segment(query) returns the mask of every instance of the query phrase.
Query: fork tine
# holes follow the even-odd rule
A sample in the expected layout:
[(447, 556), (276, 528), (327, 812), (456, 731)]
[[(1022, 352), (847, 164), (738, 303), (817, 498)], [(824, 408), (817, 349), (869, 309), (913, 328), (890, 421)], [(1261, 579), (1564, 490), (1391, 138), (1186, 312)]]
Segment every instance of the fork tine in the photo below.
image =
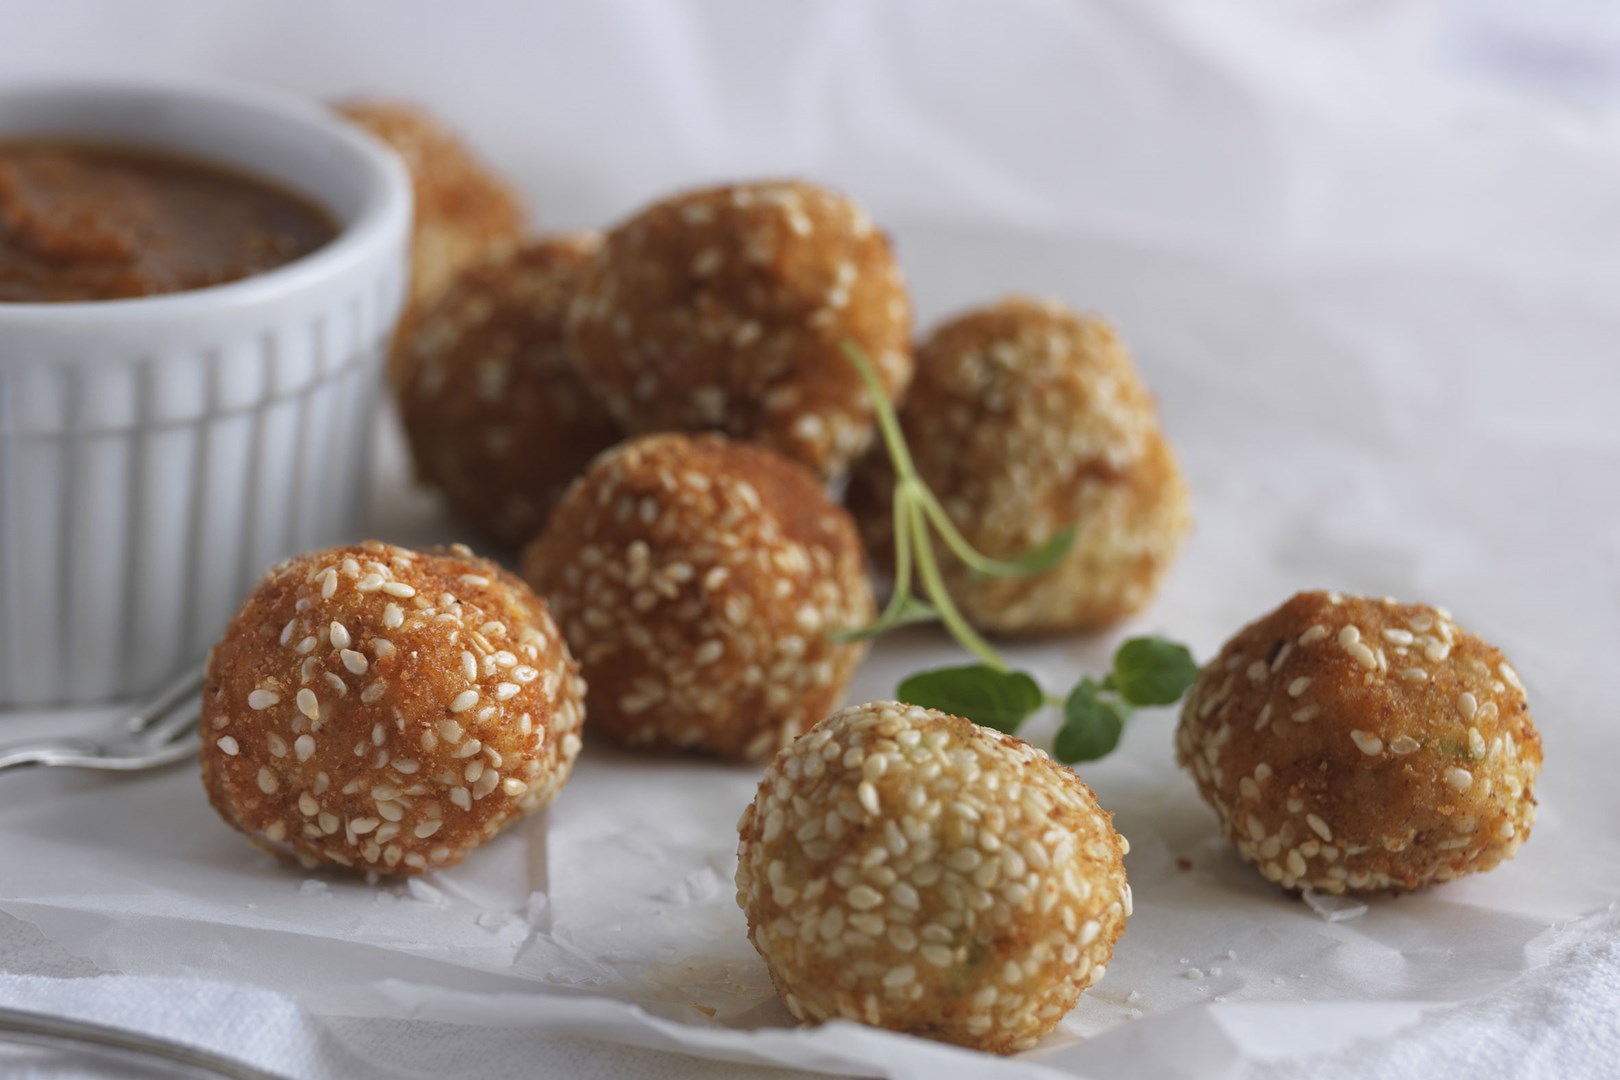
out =
[(130, 731), (136, 733), (144, 732), (185, 704), (187, 698), (199, 693), (204, 681), (204, 672), (200, 667), (187, 672), (168, 686), (152, 700), (142, 705), (138, 710), (127, 717), (125, 723)]

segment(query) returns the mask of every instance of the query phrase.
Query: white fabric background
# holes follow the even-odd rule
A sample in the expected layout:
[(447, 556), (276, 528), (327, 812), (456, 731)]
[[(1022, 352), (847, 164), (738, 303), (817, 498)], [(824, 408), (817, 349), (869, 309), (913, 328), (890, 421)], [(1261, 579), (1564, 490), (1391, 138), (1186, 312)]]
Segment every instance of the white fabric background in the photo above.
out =
[[(557, 808), (421, 890), (315, 887), (256, 858), (211, 817), (188, 771), (130, 781), (36, 774), (0, 779), (0, 1003), (100, 1017), (218, 1046), (293, 1075), (728, 1076), (769, 1061), (891, 1075), (1302, 1076), (1606, 1076), (1620, 1057), (1620, 847), (1613, 690), (1604, 678), (1620, 645), (1619, 314), (1620, 154), (1616, 21), (1593, 3), (1543, 4), (1540, 22), (1513, 4), (1251, 0), (1194, 3), (930, 2), (285, 3), (59, 1), (0, 3), (0, 72), (155, 71), (233, 76), (323, 97), (371, 90), (430, 102), (527, 189), (547, 227), (601, 225), (674, 186), (740, 176), (802, 173), (851, 191), (895, 234), (925, 325), (944, 312), (1018, 289), (1051, 295), (1115, 319), (1132, 345), (1192, 476), (1199, 528), (1159, 603), (1129, 630), (1167, 630), (1207, 655), (1229, 632), (1299, 587), (1326, 586), (1440, 602), (1515, 658), (1547, 742), (1540, 825), (1519, 859), (1495, 873), (1329, 923), (1271, 891), (1233, 858), (1170, 756), (1170, 716), (1143, 716), (1116, 757), (1083, 771), (1135, 846), (1128, 864), (1139, 906), (1110, 971), (1046, 1048), (1004, 1064), (848, 1027), (787, 1034), (729, 900), (731, 825), (755, 777), (749, 770), (637, 762), (594, 744)], [(452, 535), (431, 499), (407, 490), (391, 443), (371, 531), (404, 542)], [(922, 631), (879, 649), (850, 697), (887, 696), (901, 671), (954, 654)], [(1019, 655), (1054, 685), (1104, 661), (1111, 639), (1028, 647)], [(41, 1075), (79, 1074), (84, 1062), (28, 1058)], [(689, 1008), (693, 999), (719, 1008), (714, 1025)]]

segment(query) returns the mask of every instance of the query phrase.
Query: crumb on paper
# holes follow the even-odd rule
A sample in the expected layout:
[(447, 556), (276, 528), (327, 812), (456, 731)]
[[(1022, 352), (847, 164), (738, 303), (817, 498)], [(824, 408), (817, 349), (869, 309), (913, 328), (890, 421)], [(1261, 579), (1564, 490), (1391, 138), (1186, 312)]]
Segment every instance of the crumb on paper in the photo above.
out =
[(1141, 1000), (1140, 991), (1132, 990), (1126, 995), (1126, 1001), (1133, 1004)]
[(1183, 857), (1176, 857), (1175, 864), (1177, 869), (1184, 872), (1191, 871), (1194, 865), (1190, 859)]
[(299, 889), (300, 895), (315, 896), (330, 896), (330, 889), (326, 882), (318, 879), (310, 878), (301, 882)]
[(1301, 894), (1302, 898), (1312, 911), (1325, 921), (1330, 922), (1344, 921), (1358, 917), (1366, 913), (1368, 908), (1365, 903), (1351, 898), (1322, 893), (1306, 887)]
[(697, 1011), (707, 1017), (713, 1018), (717, 1014), (717, 1009), (712, 1006), (699, 1003), (694, 1003), (692, 1007)]

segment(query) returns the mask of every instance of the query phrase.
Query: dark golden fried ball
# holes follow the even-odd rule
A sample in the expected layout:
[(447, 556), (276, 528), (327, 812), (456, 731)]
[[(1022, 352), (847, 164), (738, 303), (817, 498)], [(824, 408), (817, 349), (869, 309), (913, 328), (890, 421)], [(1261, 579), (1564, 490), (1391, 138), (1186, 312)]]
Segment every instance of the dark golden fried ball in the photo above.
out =
[[(955, 318), (936, 329), (916, 350), (916, 376), (899, 415), (917, 469), (969, 543), (989, 557), (1010, 560), (1073, 526), (1078, 536), (1065, 558), (1046, 572), (1020, 577), (985, 577), (942, 551), (947, 588), (974, 625), (1001, 633), (1049, 633), (1103, 628), (1147, 605), (1190, 527), (1188, 491), (1171, 447), (1126, 349), (1108, 325), (1054, 303), (1014, 298)], [(852, 479), (848, 501), (879, 564), (892, 562), (892, 467), (882, 446), (866, 456)]]
[(790, 741), (836, 705), (865, 648), (833, 639), (831, 631), (863, 626), (873, 618), (873, 599), (854, 525), (808, 470), (765, 449), (712, 436), (665, 434), (636, 439), (600, 456), (555, 510), (544, 533), (525, 552), (524, 576), (551, 604), (589, 683), (592, 726), (628, 746), (695, 750), (731, 759), (758, 759)]
[(1336, 893), (1415, 889), (1489, 868), (1514, 855), (1535, 820), (1534, 782), (1542, 760), (1541, 744), (1518, 675), (1497, 648), (1457, 626), (1443, 608), (1306, 591), (1237, 633), (1204, 669), (1185, 701), (1177, 739), (1178, 753), (1243, 858), (1283, 887)]
[(553, 506), (594, 455), (620, 440), (620, 427), (586, 390), (566, 356), (562, 332), (564, 316), (597, 241), (593, 235), (537, 240), (468, 267), (414, 319), (399, 341), (397, 401), (419, 475), (441, 491), (461, 518), (508, 548), (517, 548), (538, 534)]
[(1101, 978), (1132, 907), (1122, 859), (1128, 847), (1083, 781), (1025, 742), (938, 711), (881, 701), (845, 709), (819, 724), (776, 756), (739, 823), (737, 894), (751, 934), (788, 1009), (801, 1021), (845, 1019), (997, 1053), (1026, 1049), (1054, 1027), (1086, 988)]
[(279, 564), (255, 589), (210, 655), (202, 702), (202, 772), (209, 799), (221, 816), (262, 848), (309, 868), (329, 864), (386, 875), (410, 874), (456, 862), (518, 816), (550, 802), (567, 779), (580, 746), (584, 685), (545, 604), (517, 578), (459, 546), (446, 553), (418, 553), (375, 541), (311, 553)]
[(803, 182), (781, 181), (733, 185), (685, 193), (655, 203), (610, 232), (576, 300), (569, 326), (570, 343), (583, 377), (631, 432), (712, 430), (767, 446), (830, 476), (843, 470), (871, 442), (875, 417), (858, 374), (840, 348), (851, 341), (871, 356), (890, 395), (901, 395), (910, 378), (908, 295), (887, 239), (860, 208), (843, 196)]
[(377, 100), (354, 100), (338, 103), (337, 111), (389, 145), (403, 160), (413, 184), (415, 212), (411, 254), (412, 268), (411, 301), (419, 304), (446, 286), (462, 268), (520, 240), (526, 228), (526, 212), (518, 195), (473, 154), (458, 136), (425, 110), (407, 103)]

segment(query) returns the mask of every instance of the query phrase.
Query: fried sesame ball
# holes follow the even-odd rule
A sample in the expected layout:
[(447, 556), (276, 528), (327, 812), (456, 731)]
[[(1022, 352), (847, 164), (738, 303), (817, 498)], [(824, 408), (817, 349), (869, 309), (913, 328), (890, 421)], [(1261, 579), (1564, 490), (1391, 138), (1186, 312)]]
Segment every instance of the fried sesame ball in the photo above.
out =
[(402, 159), (412, 180), (414, 195), (414, 224), (411, 249), (411, 301), (420, 303), (446, 286), (463, 267), (521, 239), (528, 219), (521, 198), (480, 160), (451, 129), (425, 110), (408, 103), (377, 100), (353, 100), (337, 104), (340, 113), (389, 145)]
[[(979, 628), (1014, 635), (1101, 629), (1139, 610), (1150, 600), (1190, 527), (1188, 492), (1177, 460), (1124, 345), (1107, 324), (1052, 303), (1013, 298), (946, 322), (917, 348), (915, 380), (899, 415), (916, 467), (959, 530), (985, 556), (1007, 559), (1031, 550), (1070, 526), (1078, 529), (1074, 545), (1055, 567), (1024, 577), (984, 577), (942, 551), (946, 584), (965, 615)], [(892, 494), (895, 477), (887, 455), (879, 446), (863, 461), (852, 479), (848, 501), (880, 566), (893, 562)]]
[(551, 801), (568, 777), (580, 746), (584, 686), (546, 606), (519, 579), (459, 546), (444, 552), (418, 553), (374, 541), (305, 554), (276, 566), (257, 586), (210, 655), (202, 701), (202, 775), (209, 799), (221, 816), (258, 846), (309, 868), (331, 864), (382, 875), (410, 874), (454, 863), (516, 818)]
[(880, 702), (847, 708), (826, 719), (776, 756), (739, 823), (737, 895), (756, 946), (786, 1007), (802, 1022), (840, 1018), (997, 1053), (1028, 1049), (1073, 1007), (1081, 991), (1101, 978), (1132, 907), (1122, 859), (1129, 847), (1081, 779), (1021, 740), (924, 707)]
[(862, 645), (834, 640), (831, 631), (868, 624), (875, 610), (855, 526), (808, 470), (765, 449), (717, 437), (669, 433), (632, 440), (598, 458), (557, 507), (545, 531), (525, 553), (524, 576), (550, 602), (589, 684), (593, 727), (627, 746), (698, 751), (730, 759), (758, 759), (785, 744), (833, 709), (865, 651)]
[(841, 195), (801, 181), (738, 184), (680, 194), (651, 205), (611, 232), (577, 296), (569, 324), (570, 343), (584, 378), (631, 432), (713, 430), (768, 446), (828, 476), (840, 473), (871, 441), (875, 421), (868, 395), (840, 343), (853, 341), (872, 359), (889, 394), (899, 397), (910, 379), (908, 296), (888, 240), (857, 205)]
[(598, 240), (592, 235), (537, 240), (469, 267), (426, 306), (402, 337), (397, 400), (419, 476), (441, 490), (461, 518), (509, 549), (518, 547), (539, 533), (551, 509), (593, 456), (621, 439), (620, 427), (589, 393), (566, 357), (562, 337), (563, 316)]
[(1283, 888), (1339, 893), (1415, 889), (1493, 867), (1515, 854), (1535, 819), (1534, 782), (1543, 758), (1519, 675), (1495, 647), (1457, 626), (1443, 608), (1306, 591), (1237, 633), (1204, 669), (1186, 698), (1177, 737), (1178, 759), (1189, 769), (1242, 857)]

